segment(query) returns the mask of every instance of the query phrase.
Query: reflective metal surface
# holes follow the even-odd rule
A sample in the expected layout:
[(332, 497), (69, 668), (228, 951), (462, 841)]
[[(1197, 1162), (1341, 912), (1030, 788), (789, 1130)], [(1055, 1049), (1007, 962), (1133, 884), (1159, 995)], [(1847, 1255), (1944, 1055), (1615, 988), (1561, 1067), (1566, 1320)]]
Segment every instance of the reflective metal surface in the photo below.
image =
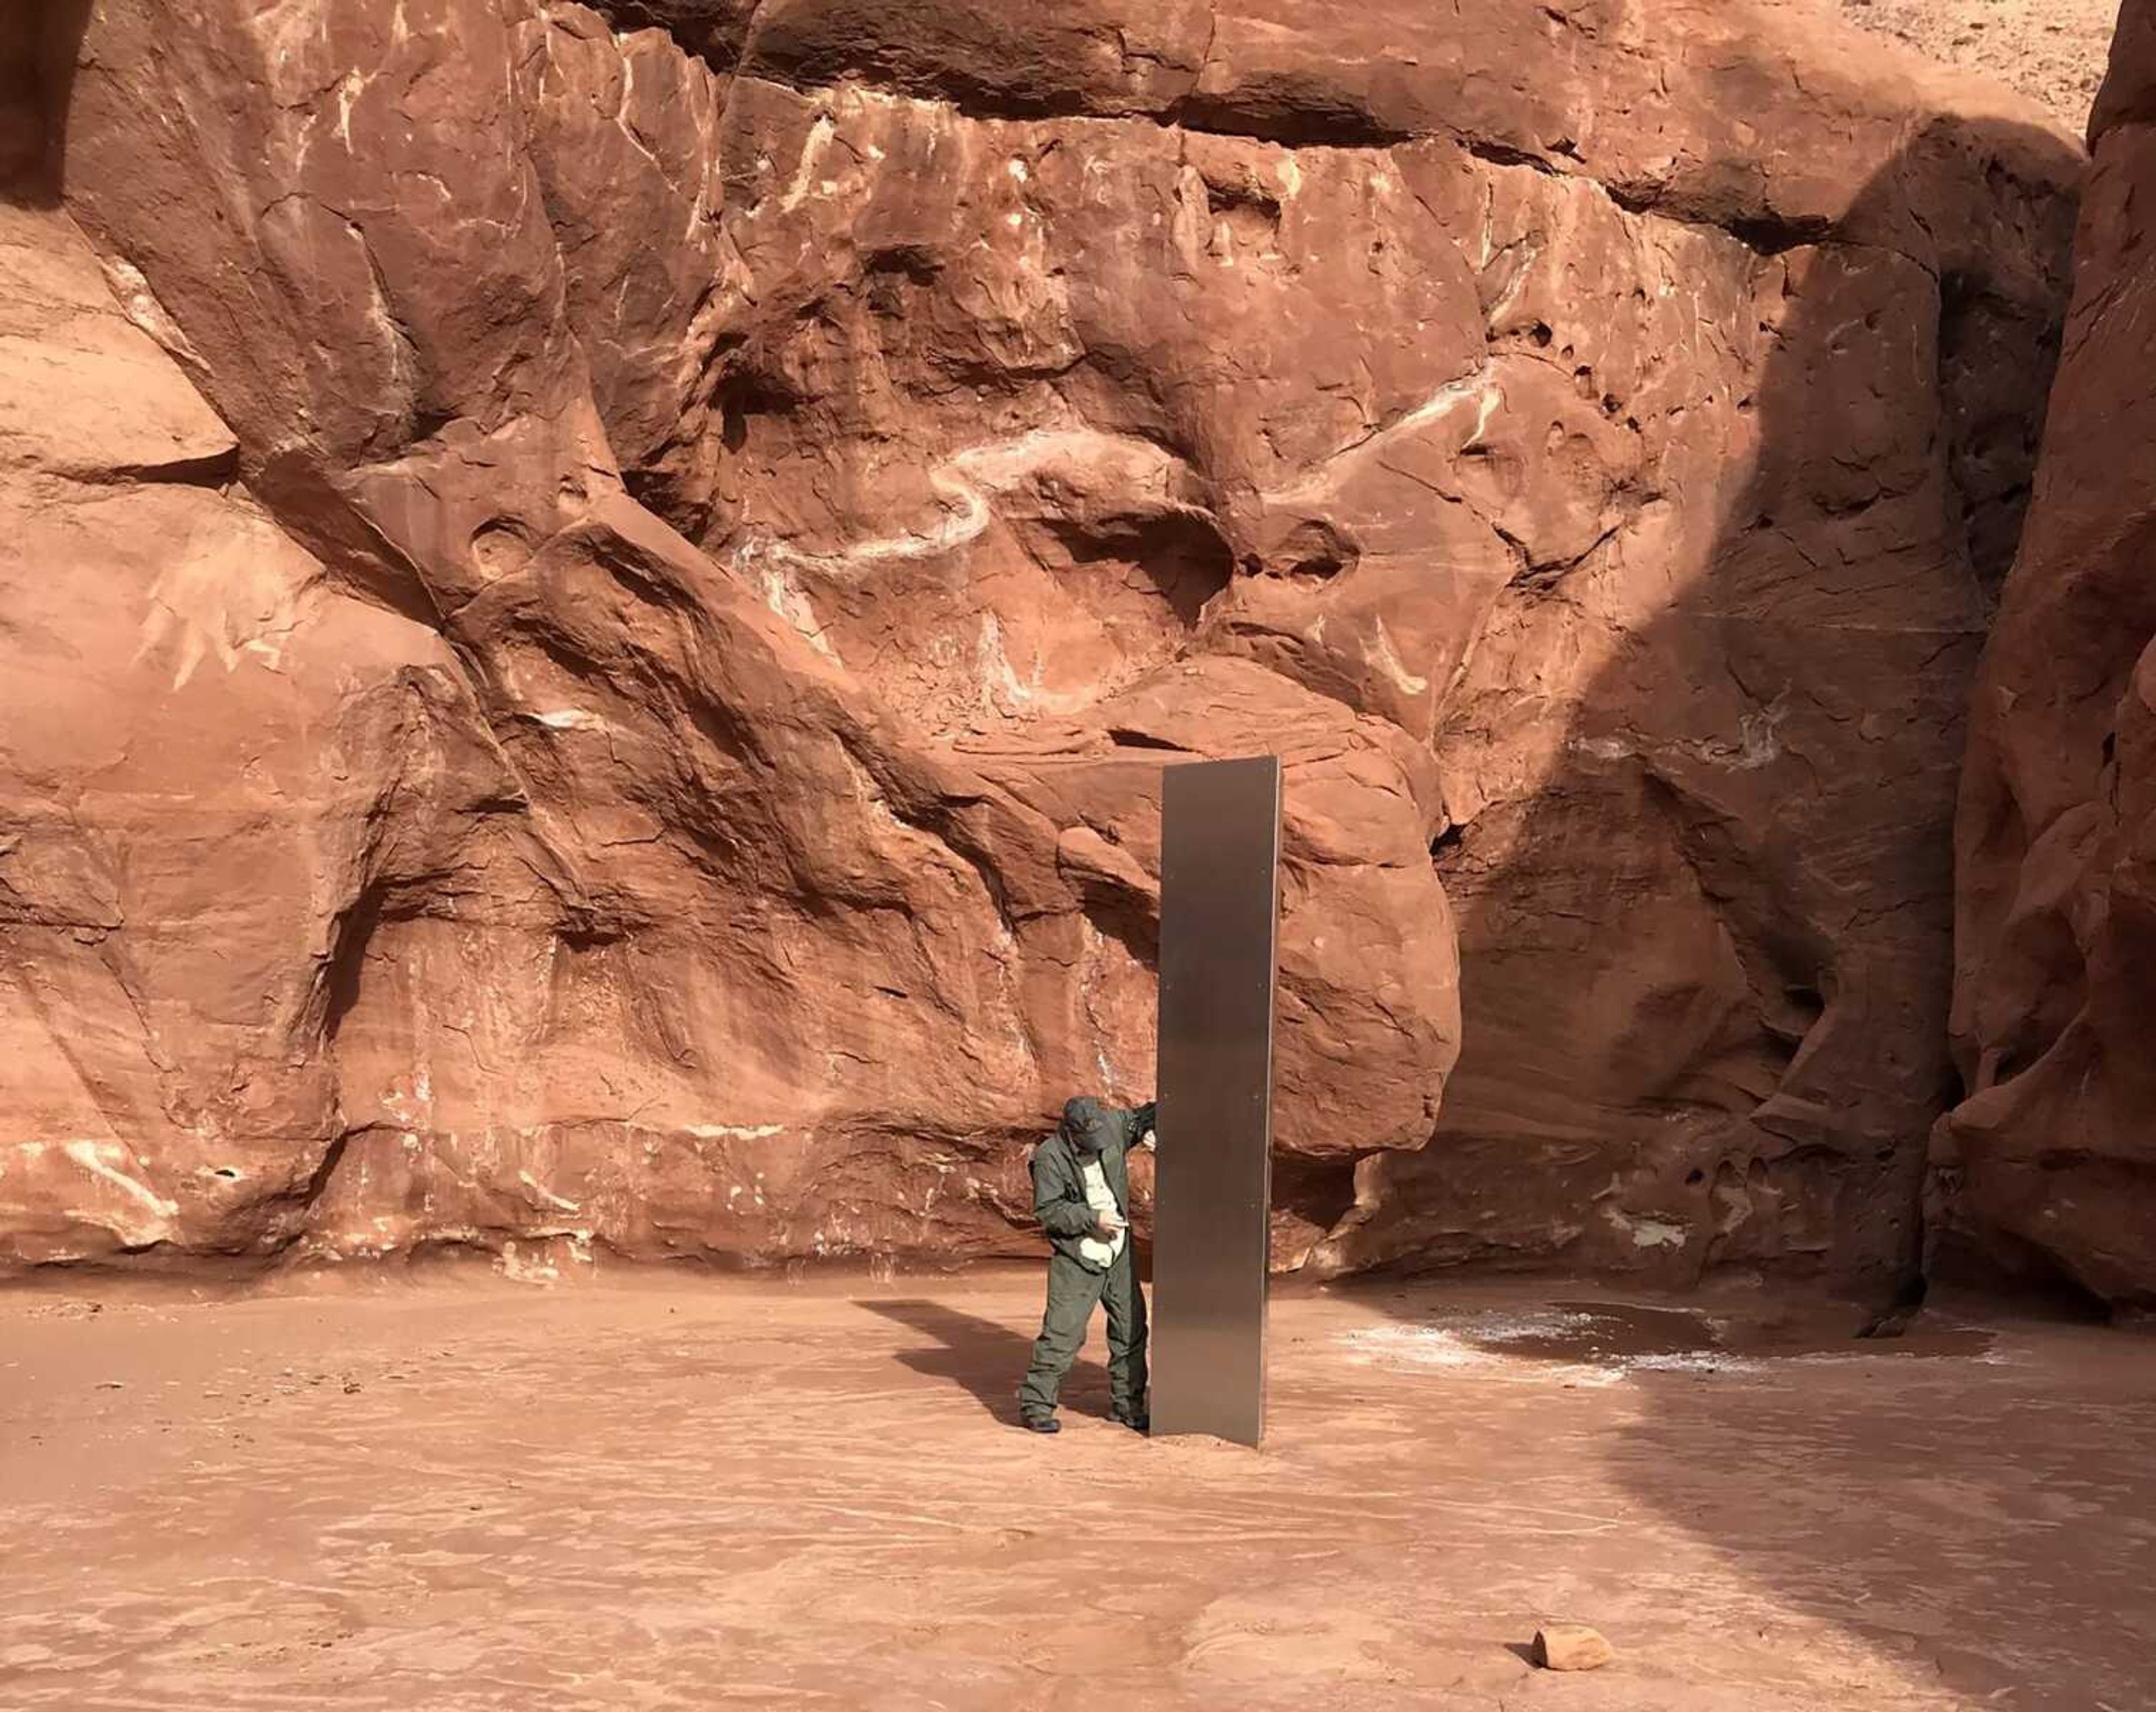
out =
[(1270, 1142), (1281, 776), (1276, 758), (1175, 766), (1164, 772), (1158, 1093), (1158, 1148), (1152, 1425), (1155, 1434), (1206, 1433), (1255, 1446), (1262, 1434), (1270, 1172)]

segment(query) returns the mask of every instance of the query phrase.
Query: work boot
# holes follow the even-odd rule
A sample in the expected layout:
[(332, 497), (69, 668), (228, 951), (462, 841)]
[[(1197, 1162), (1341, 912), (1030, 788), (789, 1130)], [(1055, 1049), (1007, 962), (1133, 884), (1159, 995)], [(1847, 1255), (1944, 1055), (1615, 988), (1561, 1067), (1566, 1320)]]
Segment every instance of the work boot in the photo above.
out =
[(1116, 1423), (1126, 1426), (1142, 1434), (1149, 1434), (1150, 1421), (1148, 1412), (1124, 1409), (1116, 1409), (1111, 1412), (1111, 1419)]
[(1021, 1422), (1027, 1431), (1045, 1434), (1053, 1434), (1061, 1431), (1061, 1423), (1053, 1415), (1022, 1415)]

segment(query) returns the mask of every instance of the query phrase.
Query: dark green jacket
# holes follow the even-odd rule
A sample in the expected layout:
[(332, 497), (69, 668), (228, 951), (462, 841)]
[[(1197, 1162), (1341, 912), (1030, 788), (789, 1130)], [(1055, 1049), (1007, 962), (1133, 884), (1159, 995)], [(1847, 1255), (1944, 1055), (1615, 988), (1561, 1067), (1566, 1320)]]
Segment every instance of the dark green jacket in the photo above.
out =
[(1035, 1214), (1055, 1249), (1094, 1273), (1106, 1270), (1085, 1257), (1079, 1245), (1095, 1233), (1095, 1215), (1087, 1201), (1082, 1172), (1082, 1157), (1070, 1137), (1074, 1124), (1085, 1123), (1102, 1135), (1100, 1154), (1104, 1176), (1120, 1212), (1129, 1219), (1128, 1153), (1154, 1125), (1158, 1105), (1152, 1101), (1127, 1110), (1089, 1099), (1070, 1102), (1060, 1128), (1037, 1145), (1031, 1159)]

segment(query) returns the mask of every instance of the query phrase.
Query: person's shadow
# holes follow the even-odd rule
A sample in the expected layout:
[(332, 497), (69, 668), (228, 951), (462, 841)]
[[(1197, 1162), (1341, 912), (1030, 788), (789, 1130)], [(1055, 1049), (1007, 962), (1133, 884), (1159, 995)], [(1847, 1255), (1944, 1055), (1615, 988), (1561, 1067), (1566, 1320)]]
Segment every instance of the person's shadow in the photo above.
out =
[[(1014, 1425), (1019, 1421), (1017, 1391), (1031, 1356), (1032, 1337), (998, 1323), (925, 1298), (861, 1300), (857, 1305), (934, 1340), (933, 1343), (900, 1352), (896, 1358), (903, 1366), (927, 1376), (953, 1382), (968, 1391), (998, 1421)], [(1060, 1402), (1066, 1407), (1077, 1406), (1081, 1412), (1106, 1412), (1108, 1396), (1105, 1366), (1081, 1356), (1063, 1385)]]

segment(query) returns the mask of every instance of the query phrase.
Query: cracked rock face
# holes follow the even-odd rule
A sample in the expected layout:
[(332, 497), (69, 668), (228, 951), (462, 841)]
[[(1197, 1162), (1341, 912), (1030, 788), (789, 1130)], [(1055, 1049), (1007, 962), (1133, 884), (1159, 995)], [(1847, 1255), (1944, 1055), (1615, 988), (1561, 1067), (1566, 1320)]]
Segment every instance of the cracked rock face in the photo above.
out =
[(542, 1274), (598, 1253), (737, 1260), (1031, 1254), (1023, 1151), (1069, 1092), (1150, 1093), (1160, 768), (1178, 758), (1278, 751), (1286, 762), (1276, 1259), (1327, 1270), (1476, 1260), (1640, 1270), (1675, 1282), (1732, 1264), (1861, 1276), (1911, 1256), (1926, 1133), (1944, 1097), (1953, 781), (1974, 654), (2015, 541), (2061, 303), (2079, 152), (2005, 95), (1859, 47), (1810, 8), (1714, 0), (1497, 0), (1466, 23), (1411, 0), (1088, 0), (1023, 17), (985, 0), (297, 1), (276, 7), (97, 0), (9, 44), (16, 190), (4, 213), (0, 675), (0, 1253), (16, 1263), (124, 1255), (329, 1259), (472, 1246)]
[(2149, 251), (2149, 208), (2156, 191), (2156, 6), (2128, 0), (2091, 130), (2094, 159), (2077, 235), (2075, 294), (2028, 526), (1978, 682), (1958, 828), (1959, 890), (1953, 1041), (1968, 1094), (1937, 1135), (1947, 1234), (1985, 1263), (2071, 1284), (2102, 1300), (2144, 1310), (2156, 1304), (2156, 1053), (2150, 1048), (2149, 971), (2156, 954), (2156, 472), (2146, 454), (2156, 423), (2147, 378), (2156, 359), (2156, 267)]

